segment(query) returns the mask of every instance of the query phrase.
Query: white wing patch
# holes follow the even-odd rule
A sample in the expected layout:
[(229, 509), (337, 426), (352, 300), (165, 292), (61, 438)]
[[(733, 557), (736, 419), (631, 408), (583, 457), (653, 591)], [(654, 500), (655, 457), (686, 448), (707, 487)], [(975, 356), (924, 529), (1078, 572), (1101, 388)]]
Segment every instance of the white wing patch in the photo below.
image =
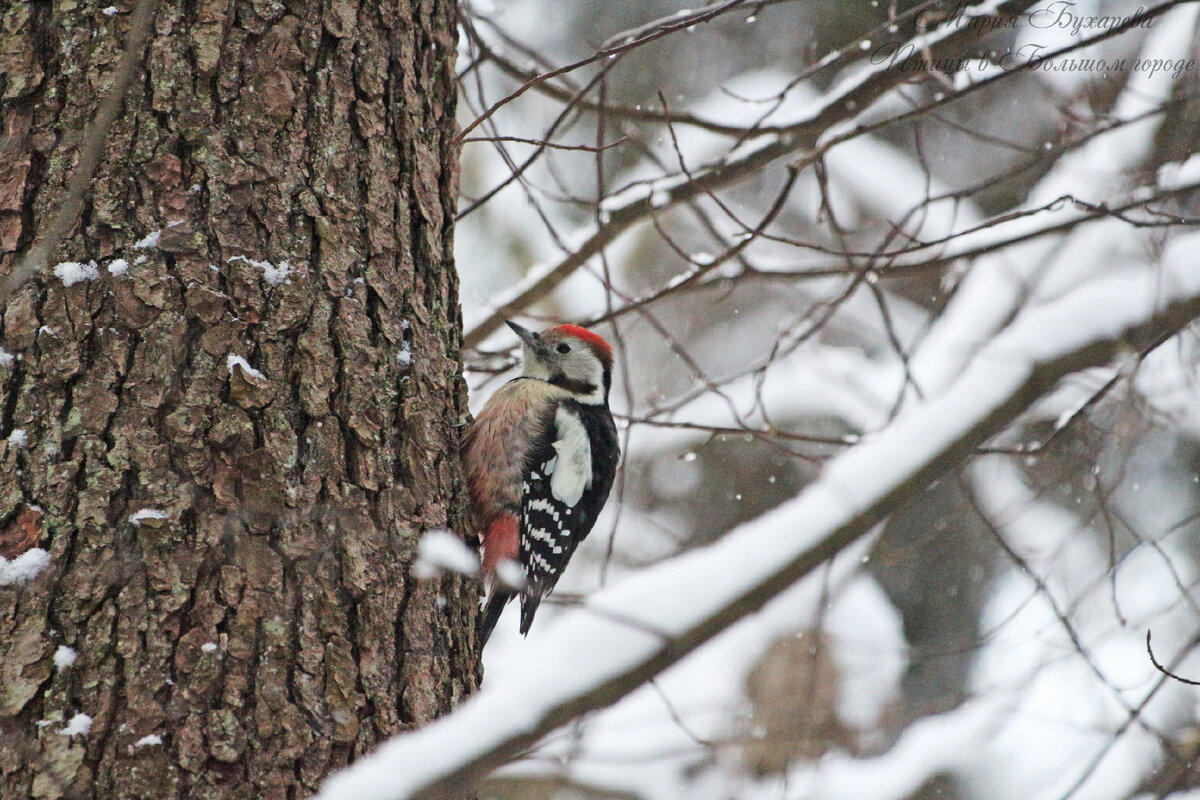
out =
[(556, 410), (555, 421), (557, 438), (553, 445), (557, 453), (551, 477), (551, 494), (559, 501), (569, 507), (575, 506), (592, 482), (590, 442), (585, 427), (577, 415), (561, 406)]

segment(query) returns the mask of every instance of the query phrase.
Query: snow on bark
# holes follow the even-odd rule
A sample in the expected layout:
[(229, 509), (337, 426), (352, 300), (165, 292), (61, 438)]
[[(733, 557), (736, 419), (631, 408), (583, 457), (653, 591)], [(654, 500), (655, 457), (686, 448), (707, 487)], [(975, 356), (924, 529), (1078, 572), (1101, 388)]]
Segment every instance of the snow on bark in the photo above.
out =
[(68, 287), (81, 282), (97, 280), (100, 276), (95, 262), (84, 263), (76, 262), (63, 262), (56, 265), (53, 270), (54, 274)]
[(167, 517), (167, 513), (159, 509), (143, 508), (133, 514), (129, 517), (129, 522), (137, 527), (148, 522), (165, 520)]
[(76, 651), (71, 647), (64, 645), (60, 645), (57, 649), (54, 655), (54, 663), (57, 669), (62, 670), (74, 664), (77, 657)]
[(50, 556), (46, 550), (39, 548), (32, 548), (10, 561), (0, 556), (0, 586), (28, 583), (50, 564)]
[(241, 256), (235, 256), (228, 259), (227, 263), (238, 261), (246, 263), (263, 271), (263, 278), (270, 286), (277, 286), (288, 281), (289, 276), (293, 273), (294, 268), (290, 262), (285, 260), (276, 265), (264, 260), (256, 260)]
[(87, 713), (77, 712), (68, 722), (66, 726), (58, 731), (61, 734), (70, 737), (78, 735), (87, 735), (92, 725), (92, 719)]
[(263, 373), (251, 366), (245, 358), (234, 354), (227, 355), (227, 368), (230, 375), (235, 375), (235, 368), (239, 368), (249, 377), (265, 382), (266, 378)]
[(157, 230), (150, 233), (131, 246), (136, 249), (143, 249), (152, 248), (157, 246), (163, 230)]

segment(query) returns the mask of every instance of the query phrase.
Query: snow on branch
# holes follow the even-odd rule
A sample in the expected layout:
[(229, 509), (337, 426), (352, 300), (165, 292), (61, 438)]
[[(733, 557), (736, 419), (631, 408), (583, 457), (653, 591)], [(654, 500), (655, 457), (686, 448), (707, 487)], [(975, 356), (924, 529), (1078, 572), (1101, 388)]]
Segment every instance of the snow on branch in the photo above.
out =
[[(1108, 362), (1129, 347), (1145, 348), (1200, 316), (1200, 276), (1188, 255), (1200, 246), (1200, 233), (1172, 241), (1159, 271), (1134, 270), (1083, 285), (1065, 296), (1029, 311), (986, 346), (943, 395), (900, 416), (888, 429), (830, 462), (819, 479), (797, 497), (757, 520), (739, 527), (713, 545), (677, 557), (591, 595), (579, 610), (559, 616), (515, 664), (452, 714), (421, 731), (392, 739), (369, 757), (329, 779), (318, 796), (322, 800), (365, 800), (441, 796), (470, 784), (573, 718), (617, 701), (838, 554), (906, 500), (963, 459), (1069, 373)], [(807, 529), (780, 537), (774, 519), (807, 519)]]
[(425, 580), (433, 579), (447, 570), (469, 576), (477, 575), (480, 567), (477, 555), (455, 534), (447, 530), (440, 529), (427, 531), (422, 537), (418, 545), (418, 557), (413, 567), (413, 574), (420, 579)]
[[(1127, 197), (1114, 198), (1121, 174), (1134, 172), (1145, 156), (1148, 143), (1154, 140), (1163, 115), (1145, 116), (1168, 101), (1175, 81), (1166, 73), (1143, 80), (1135, 73), (1118, 98), (1112, 117), (1129, 124), (1113, 127), (1088, 141), (1082, 148), (1062, 158), (1031, 191), (1024, 213), (1044, 206), (1044, 213), (1009, 215), (1010, 220), (986, 225), (959, 238), (938, 257), (945, 260), (981, 252), (988, 254), (978, 260), (912, 360), (912, 370), (925, 391), (936, 391), (958, 373), (963, 360), (992, 336), (1030, 297), (1035, 304), (1055, 286), (1069, 290), (1107, 268), (1113, 252), (1127, 239), (1126, 222), (1109, 214), (1115, 209), (1138, 207), (1142, 201), (1165, 196), (1151, 186), (1137, 188)], [(1149, 60), (1174, 59), (1187, 54), (1197, 15), (1196, 6), (1180, 6), (1167, 11), (1166, 23), (1151, 34), (1143, 45), (1142, 56)], [(1063, 231), (1067, 237), (1043, 235)], [(1082, 230), (1085, 221), (1098, 222)]]

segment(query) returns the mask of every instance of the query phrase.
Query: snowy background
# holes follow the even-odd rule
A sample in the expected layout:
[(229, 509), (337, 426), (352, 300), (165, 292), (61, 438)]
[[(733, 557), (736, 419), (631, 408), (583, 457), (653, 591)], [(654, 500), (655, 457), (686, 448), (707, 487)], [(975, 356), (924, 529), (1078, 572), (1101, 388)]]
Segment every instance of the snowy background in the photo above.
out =
[[(566, 692), (564, 675), (627, 656), (641, 645), (596, 623), (595, 642), (568, 635), (573, 621), (640, 596), (647, 624), (686, 627), (688, 613), (773, 558), (785, 560), (824, 534), (824, 510), (857, 502), (968, 422), (975, 406), (1003, 393), (1006, 370), (1039, 348), (1069, 348), (1163, 305), (1177, 282), (1200, 272), (1199, 74), (1198, 3), (1163, 3), (1145, 23), (1103, 36), (1139, 6), (1132, 2), (1043, 3), (982, 39), (949, 39), (971, 21), (948, 5), (818, 1), (713, 4), (702, 8), (667, 2), (477, 0), (467, 7), (459, 60), (464, 128), (534, 75), (613, 49), (504, 103), (466, 136), (457, 245), (474, 409), (512, 372), (516, 341), (497, 321), (589, 323), (616, 345), (619, 366), (612, 401), (624, 439), (624, 468), (605, 514), (524, 641), (512, 615), (502, 619), (485, 653), (484, 696), (506, 690), (509, 715), (546, 699), (525, 675), (540, 669), (542, 693)], [(1197, 689), (1159, 673), (1147, 653), (1147, 629), (1161, 665), (1199, 680), (1200, 348), (1192, 326), (1158, 347), (1133, 348), (1044, 388), (1026, 412), (838, 555), (614, 705), (570, 722), (489, 777), (481, 798), (856, 798), (1046, 799), (1199, 798)], [(886, 45), (914, 40), (966, 68), (930, 65), (863, 104), (855, 93), (888, 65)], [(1059, 57), (1061, 67), (1018, 71), (1015, 64), (1098, 38)], [(675, 30), (674, 23), (716, 8), (722, 12)], [(631, 49), (619, 44), (658, 30), (665, 34)]]

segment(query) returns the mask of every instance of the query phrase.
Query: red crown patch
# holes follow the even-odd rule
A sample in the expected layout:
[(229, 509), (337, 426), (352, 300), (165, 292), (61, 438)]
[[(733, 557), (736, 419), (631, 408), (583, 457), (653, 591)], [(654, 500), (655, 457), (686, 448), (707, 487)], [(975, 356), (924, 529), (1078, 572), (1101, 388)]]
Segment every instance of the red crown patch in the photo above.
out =
[(553, 329), (559, 332), (575, 337), (591, 345), (597, 353), (611, 359), (612, 355), (612, 348), (601, 336), (585, 328), (571, 324), (562, 324)]

